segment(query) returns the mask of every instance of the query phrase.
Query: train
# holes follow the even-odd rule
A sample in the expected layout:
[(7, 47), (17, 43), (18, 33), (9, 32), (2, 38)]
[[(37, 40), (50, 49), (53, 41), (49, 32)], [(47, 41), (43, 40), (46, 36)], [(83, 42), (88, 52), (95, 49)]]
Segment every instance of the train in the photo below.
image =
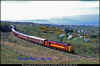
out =
[(31, 36), (20, 32), (16, 30), (15, 26), (13, 25), (11, 25), (11, 30), (13, 34), (17, 37), (21, 39), (30, 41), (34, 43), (35, 43), (48, 47), (56, 48), (64, 51), (72, 53), (73, 51), (74, 53), (74, 50), (72, 44), (60, 42), (46, 39), (34, 36)]

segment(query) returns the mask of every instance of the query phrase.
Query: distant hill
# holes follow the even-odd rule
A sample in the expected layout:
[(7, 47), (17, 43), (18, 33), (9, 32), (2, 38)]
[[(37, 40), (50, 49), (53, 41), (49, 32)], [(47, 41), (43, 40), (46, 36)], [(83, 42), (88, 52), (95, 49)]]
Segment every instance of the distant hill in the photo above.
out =
[(62, 25), (75, 24), (80, 24), (78, 25), (83, 24), (83, 25), (86, 24), (91, 24), (95, 25), (99, 24), (99, 15), (81, 15), (77, 16), (72, 16), (59, 18), (52, 18), (47, 20), (47, 19), (31, 20), (22, 20), (20, 21), (26, 22), (30, 22), (44, 24), (55, 24)]
[(36, 23), (45, 24), (49, 24), (49, 21), (45, 19), (37, 19), (35, 20), (20, 20), (20, 22), (29, 22)]
[[(70, 24), (78, 25), (82, 25), (80, 24), (84, 25), (87, 24), (98, 25), (99, 23), (99, 15), (79, 15), (77, 16), (72, 16), (59, 18), (43, 19), (39, 19), (33, 20), (34, 19), (30, 20), (20, 20), (15, 22), (18, 23), (22, 24), (20, 23), (24, 24), (23, 23), (25, 24), (26, 22), (26, 24), (31, 23), (46, 24), (50, 24), (59, 25), (72, 25)], [(10, 22), (11, 22), (11, 21), (10, 20)]]
[(50, 20), (51, 23), (60, 24), (64, 24), (62, 25), (66, 24), (64, 25), (69, 24), (95, 24), (93, 25), (99, 24), (99, 15), (82, 15), (78, 16), (74, 16), (70, 17), (56, 18)]

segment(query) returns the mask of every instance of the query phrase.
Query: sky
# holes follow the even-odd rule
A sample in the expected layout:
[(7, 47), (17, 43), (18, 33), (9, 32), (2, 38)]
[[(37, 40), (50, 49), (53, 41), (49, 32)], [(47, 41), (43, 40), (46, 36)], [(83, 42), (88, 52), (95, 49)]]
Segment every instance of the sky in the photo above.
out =
[(11, 20), (9, 21), (23, 20), (38, 19), (45, 19), (56, 18), (68, 16), (72, 16), (83, 15), (90, 15), (99, 14), (99, 1), (90, 1), (92, 2), (88, 1), (1, 1), (1, 20)]

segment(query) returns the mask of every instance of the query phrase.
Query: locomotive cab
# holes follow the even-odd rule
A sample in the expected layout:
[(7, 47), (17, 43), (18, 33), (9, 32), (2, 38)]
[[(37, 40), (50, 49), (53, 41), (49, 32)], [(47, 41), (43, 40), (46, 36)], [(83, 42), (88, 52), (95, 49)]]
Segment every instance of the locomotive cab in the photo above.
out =
[(66, 50), (70, 53), (73, 53), (74, 52), (73, 45), (72, 44), (68, 44), (68, 49)]
[(48, 40), (44, 40), (44, 44), (45, 46), (49, 46), (48, 43), (49, 43)]

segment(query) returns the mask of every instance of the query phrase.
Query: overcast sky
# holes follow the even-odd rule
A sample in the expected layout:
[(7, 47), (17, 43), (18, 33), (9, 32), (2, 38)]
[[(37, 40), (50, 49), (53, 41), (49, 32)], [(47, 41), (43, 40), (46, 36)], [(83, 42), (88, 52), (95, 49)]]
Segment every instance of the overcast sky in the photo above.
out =
[(70, 16), (84, 15), (95, 14), (99, 14), (99, 1), (94, 1), (92, 2), (88, 1), (90, 2), (86, 1), (87, 2), (83, 1), (85, 2), (81, 1), (25, 1), (27, 2), (23, 1), (4, 1), (2, 2), (1, 3), (1, 20), (13, 20), (11, 21), (16, 20), (22, 20), (37, 19), (47, 19), (59, 17)]

